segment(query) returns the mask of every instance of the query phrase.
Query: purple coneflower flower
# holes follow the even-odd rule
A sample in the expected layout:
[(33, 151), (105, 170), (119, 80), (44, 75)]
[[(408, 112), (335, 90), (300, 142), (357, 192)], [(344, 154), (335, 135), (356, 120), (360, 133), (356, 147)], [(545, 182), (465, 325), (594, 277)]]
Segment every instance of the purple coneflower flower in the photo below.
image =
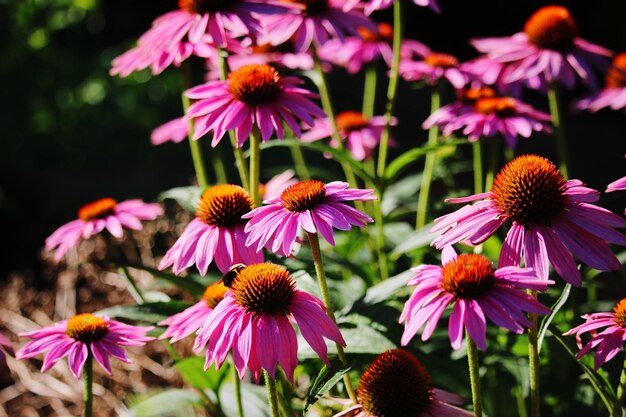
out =
[(196, 332), (211, 312), (223, 299), (228, 289), (221, 280), (211, 284), (206, 288), (201, 300), (197, 303), (181, 312), (170, 317), (158, 323), (159, 325), (168, 327), (166, 331), (158, 339), (164, 339), (171, 338), (169, 343), (174, 343)]
[(626, 53), (621, 53), (614, 58), (613, 62), (606, 75), (605, 80), (605, 88), (598, 92), (595, 92), (585, 98), (579, 100), (576, 104), (576, 109), (585, 109), (594, 112), (608, 107), (614, 110), (618, 110), (626, 108)]
[(320, 233), (330, 244), (334, 246), (333, 227), (342, 230), (348, 230), (353, 226), (363, 227), (368, 222), (373, 221), (369, 216), (344, 203), (348, 201), (364, 201), (377, 199), (373, 194), (374, 190), (366, 189), (347, 189), (348, 184), (344, 182), (333, 182), (326, 184), (318, 180), (308, 180), (299, 182), (288, 187), (279, 196), (273, 197), (263, 202), (267, 206), (259, 207), (242, 217), (250, 220), (244, 230), (249, 234), (245, 245), (252, 246), (256, 245), (256, 250), (260, 251), (264, 246), (274, 253), (285, 256), (290, 256), (299, 231), (303, 229), (310, 233)]
[(376, 31), (376, 25), (362, 14), (362, 7), (359, 0), (286, 0), (302, 6), (301, 12), (297, 14), (269, 15), (263, 17), (262, 21), (265, 31), (264, 35), (260, 38), (259, 43), (270, 43), (274, 45), (279, 45), (287, 41), (293, 36), (295, 40), (295, 48), (298, 52), (310, 49), (312, 42), (317, 47), (334, 38), (343, 39), (347, 35), (358, 36), (358, 29), (362, 27), (372, 31)]
[(462, 403), (462, 399), (456, 395), (433, 387), (430, 376), (420, 361), (410, 353), (401, 349), (394, 349), (385, 352), (376, 357), (361, 376), (357, 391), (358, 403), (344, 411), (333, 417), (469, 417), (475, 414), (452, 405)]
[(297, 356), (298, 345), (296, 335), (292, 322), (297, 324), (303, 337), (324, 362), (328, 365), (327, 350), (324, 337), (345, 347), (345, 342), (335, 323), (326, 315), (325, 306), (319, 299), (303, 291), (297, 289), (294, 279), (287, 270), (280, 266), (268, 263), (249, 265), (239, 271), (225, 297), (210, 314), (198, 332), (193, 351), (199, 352), (207, 345), (205, 369), (213, 363), (219, 368), (223, 363), (231, 350), (240, 378), (244, 377), (246, 369), (250, 370), (255, 380), (259, 380), (262, 367), (274, 378), (277, 366), (280, 363), (288, 379), (293, 381), (293, 373), (298, 361)]
[(485, 316), (498, 325), (519, 334), (531, 325), (524, 312), (539, 314), (548, 314), (550, 310), (523, 291), (527, 289), (543, 291), (554, 282), (537, 277), (536, 272), (531, 268), (522, 268), (511, 266), (495, 269), (487, 258), (476, 254), (464, 254), (458, 255), (450, 245), (442, 253), (442, 266), (430, 265), (422, 265), (414, 269), (416, 276), (407, 284), (417, 287), (404, 306), (399, 322), (406, 321), (405, 328), (401, 341), (402, 345), (408, 344), (420, 328), (425, 325), (421, 338), (424, 342), (429, 339), (444, 311), (450, 303), (455, 305), (449, 320), (449, 336), (453, 349), (457, 350), (461, 347), (465, 329), (470, 337), (480, 349), (486, 350), (486, 323)]
[(189, 122), (180, 117), (167, 122), (164, 124), (154, 129), (151, 134), (151, 143), (156, 146), (168, 142), (180, 143), (188, 137), (189, 127)]
[(626, 221), (607, 210), (591, 204), (599, 199), (599, 192), (586, 187), (580, 180), (565, 180), (556, 166), (546, 159), (535, 155), (523, 155), (512, 160), (499, 171), (495, 178), (492, 190), (486, 193), (446, 200), (453, 203), (463, 203), (481, 200), (474, 204), (465, 206), (455, 212), (436, 219), (436, 225), (431, 231), (445, 231), (432, 242), (439, 249), (458, 242), (474, 245), (484, 242), (504, 224), (510, 225), (499, 257), (499, 267), (519, 265), (523, 255), (526, 266), (533, 268), (541, 280), (549, 277), (549, 264), (553, 266), (558, 275), (575, 286), (581, 286), (581, 274), (571, 254), (591, 267), (603, 271), (620, 269), (620, 263), (610, 249), (608, 242), (626, 245), (626, 237), (616, 231), (612, 227), (626, 227)]
[[(577, 344), (580, 350), (576, 357), (579, 359), (585, 355), (592, 349), (597, 348), (596, 354), (594, 360), (594, 367), (596, 371), (605, 363), (609, 361), (618, 353), (622, 350), (626, 341), (626, 297), (618, 302), (614, 308), (614, 312), (606, 312), (587, 314), (581, 317), (585, 319), (585, 323), (568, 331), (563, 335), (576, 335)], [(592, 339), (583, 347), (581, 337), (582, 333), (592, 332)], [(598, 334), (597, 332), (601, 328), (606, 328)]]
[(159, 270), (172, 266), (175, 274), (179, 274), (185, 269), (195, 264), (198, 270), (202, 275), (206, 274), (209, 266), (213, 259), (221, 272), (226, 273), (232, 265), (240, 263), (247, 264), (262, 262), (263, 258), (262, 252), (245, 246), (247, 234), (244, 230), (246, 220), (242, 219), (242, 215), (249, 213), (254, 204), (249, 194), (241, 186), (226, 184), (222, 184), (208, 188), (203, 194), (198, 204), (196, 212), (196, 218), (190, 222), (176, 242), (168, 251), (159, 264)]
[(45, 354), (41, 371), (44, 372), (49, 369), (61, 359), (67, 356), (70, 369), (76, 378), (80, 378), (88, 355), (92, 355), (105, 371), (110, 375), (112, 371), (109, 359), (110, 355), (126, 363), (131, 363), (120, 346), (142, 346), (147, 342), (155, 339), (145, 335), (154, 327), (141, 327), (133, 326), (112, 320), (105, 316), (96, 316), (92, 314), (79, 314), (70, 319), (59, 322), (54, 325), (29, 332), (19, 334), (19, 336), (33, 339), (17, 352), (16, 358), (21, 360), (31, 358), (43, 353)]
[(423, 80), (432, 85), (436, 84), (441, 78), (445, 78), (457, 89), (464, 87), (467, 81), (466, 77), (459, 69), (459, 63), (456, 57), (443, 53), (434, 52), (424, 45), (419, 42), (419, 50), (414, 47), (415, 43), (408, 43), (404, 42), (399, 69), (400, 74), (406, 81), (414, 81)]
[(141, 230), (143, 226), (140, 221), (153, 220), (164, 212), (158, 204), (152, 203), (146, 203), (138, 199), (128, 200), (119, 203), (111, 198), (103, 198), (82, 207), (78, 212), (78, 218), (60, 227), (47, 238), (45, 244), (46, 250), (56, 250), (54, 257), (56, 261), (60, 260), (68, 250), (76, 246), (81, 239), (87, 239), (99, 233), (105, 229), (116, 238), (123, 238), (123, 228), (135, 230)]
[[(384, 129), (386, 125), (386, 119), (382, 116), (376, 116), (369, 119), (359, 112), (353, 111), (347, 111), (341, 113), (336, 116), (336, 122), (339, 134), (344, 141), (347, 149), (355, 160), (361, 161), (371, 157), (375, 149), (379, 143)], [(307, 142), (315, 141), (328, 138), (332, 136), (333, 129), (328, 118), (317, 119), (313, 127), (302, 135), (301, 140)], [(340, 145), (333, 139), (331, 139), (330, 145), (336, 148)], [(395, 125), (397, 121), (393, 118), (391, 125)]]
[(255, 124), (259, 128), (263, 141), (268, 141), (275, 130), (279, 139), (284, 137), (283, 120), (298, 138), (301, 134), (298, 119), (311, 126), (314, 122), (312, 116), (323, 117), (325, 113), (309, 99), (318, 96), (305, 88), (296, 87), (303, 82), (297, 77), (281, 77), (275, 69), (268, 65), (250, 64), (230, 73), (227, 81), (213, 81), (193, 88), (184, 93), (190, 98), (196, 100), (187, 110), (186, 119), (195, 119), (194, 139), (198, 139), (209, 132), (213, 132), (212, 146), (215, 147), (228, 130), (235, 130), (239, 148), (243, 145), (250, 135)]
[[(365, 13), (368, 15), (377, 10), (380, 10), (388, 8), (393, 4), (394, 0), (370, 0), (365, 9)], [(412, 0), (417, 5), (425, 7), (429, 7), (437, 13), (441, 13), (441, 9), (435, 0)]]
[[(437, 124), (441, 129), (444, 135), (451, 135), (454, 131), (461, 130), (471, 143), (477, 141), (482, 137), (491, 137), (502, 134), (508, 147), (514, 148), (517, 142), (518, 135), (526, 138), (530, 137), (534, 131), (541, 132), (551, 132), (550, 124), (551, 118), (549, 114), (536, 110), (531, 106), (511, 97), (482, 97), (475, 100), (472, 107), (461, 104), (444, 106), (433, 113), (422, 125), (425, 130)], [(450, 111), (453, 107), (457, 111)]]
[(523, 81), (540, 76), (544, 81), (540, 83), (532, 82), (531, 87), (540, 87), (548, 83), (557, 82), (569, 88), (574, 86), (578, 78), (587, 84), (595, 85), (595, 78), (593, 68), (602, 69), (606, 68), (606, 59), (612, 55), (611, 51), (582, 39), (577, 36), (578, 26), (566, 7), (553, 5), (541, 8), (532, 15), (525, 24), (524, 31), (509, 37), (476, 39), (471, 42), (475, 48), (492, 59), (512, 67), (506, 78), (507, 82)]
[(228, 63), (230, 69), (235, 70), (245, 65), (254, 64), (270, 64), (290, 69), (311, 70), (314, 66), (314, 61), (310, 51), (303, 51), (299, 52), (295, 50), (295, 41), (291, 39), (277, 46), (270, 44), (252, 45), (250, 53), (240, 53), (229, 56)]

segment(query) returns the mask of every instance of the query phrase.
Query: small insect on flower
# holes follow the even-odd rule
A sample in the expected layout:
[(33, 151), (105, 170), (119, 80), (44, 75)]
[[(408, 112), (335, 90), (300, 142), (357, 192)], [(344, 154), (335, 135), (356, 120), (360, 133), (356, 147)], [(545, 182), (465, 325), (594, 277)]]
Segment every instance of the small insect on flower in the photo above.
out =
[(222, 277), (222, 281), (225, 287), (229, 288), (231, 287), (233, 282), (241, 270), (242, 270), (247, 266), (244, 264), (240, 263), (232, 266), (229, 271), (225, 273)]

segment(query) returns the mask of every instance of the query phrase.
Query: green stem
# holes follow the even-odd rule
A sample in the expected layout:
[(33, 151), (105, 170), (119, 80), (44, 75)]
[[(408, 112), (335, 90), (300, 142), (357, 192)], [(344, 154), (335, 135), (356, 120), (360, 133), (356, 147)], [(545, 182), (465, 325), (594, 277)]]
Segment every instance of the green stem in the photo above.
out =
[(132, 276), (126, 266), (119, 266), (118, 271), (121, 275), (125, 277), (129, 286), (129, 291), (134, 299), (138, 304), (145, 304), (146, 300), (141, 290)]
[[(538, 339), (538, 314), (529, 313), (529, 319), (531, 323), (531, 327), (528, 329), (529, 351), (529, 362), (530, 384), (530, 413), (531, 417), (539, 417), (541, 400), (540, 395), (540, 380), (539, 375), (540, 365)], [(538, 297), (538, 292), (533, 290), (529, 290), (529, 294), (536, 300)]]
[(277, 391), (276, 386), (276, 382), (269, 374), (265, 369), (263, 372), (266, 384), (268, 400), (270, 408), (271, 417), (280, 417), (278, 406)]
[(508, 162), (515, 158), (515, 151), (514, 149), (507, 146), (505, 146), (504, 151), (505, 160)]
[(483, 192), (482, 186), (483, 182), (483, 171), (482, 150), (481, 141), (480, 139), (477, 141), (472, 143), (473, 153), (474, 184), (474, 194), (479, 194)]
[(88, 351), (87, 358), (85, 362), (83, 370), (84, 386), (84, 417), (93, 417), (93, 356), (90, 349)]
[(611, 412), (611, 417), (623, 417), (622, 408), (626, 391), (626, 357), (625, 355), (624, 364), (621, 372), (619, 384), (617, 391), (617, 394), (612, 413)]
[(308, 180), (311, 178), (306, 163), (302, 149), (297, 144), (293, 144), (289, 146), (289, 147), (294, 164), (296, 171), (298, 177), (302, 180)]
[[(323, 301), (326, 306), (327, 314), (335, 324), (336, 320), (329, 293), (324, 269), (318, 237), (316, 233), (307, 233), (314, 261), (315, 269)], [(357, 397), (348, 373), (346, 373), (343, 379), (349, 396), (353, 403), (357, 404)], [(336, 344), (338, 356), (343, 365), (347, 365), (348, 363), (343, 348), (340, 344)]]
[(211, 157), (212, 163), (213, 165), (217, 183), (220, 184), (227, 184), (228, 180), (224, 163), (223, 156), (222, 148), (216, 148), (212, 148)]
[(244, 413), (243, 406), (241, 386), (241, 381), (238, 374), (236, 366), (234, 364), (234, 358), (233, 360), (232, 369), (234, 381), (234, 385), (236, 401), (237, 411), (237, 417), (244, 417)]
[(291, 404), (287, 399), (288, 393), (291, 397), (293, 393), (291, 391), (288, 383), (282, 371), (278, 376), (280, 387), (281, 388), (278, 394), (279, 405), (284, 416), (288, 417), (292, 417), (297, 416)]
[(364, 85), (364, 90), (362, 110), (364, 116), (368, 119), (372, 118), (374, 114), (375, 110), (376, 91), (377, 85), (377, 80), (378, 76), (377, 69), (375, 64), (371, 64), (366, 67)]
[(556, 144), (559, 161), (559, 170), (566, 180), (569, 178), (568, 169), (568, 157), (567, 146), (564, 127), (562, 123), (562, 108), (559, 98), (560, 94), (558, 85), (555, 83), (551, 83), (548, 90), (548, 94), (549, 106), (555, 133)]
[(377, 229), (376, 240), (376, 247), (378, 258), (377, 266), (380, 276), (382, 282), (390, 277), (389, 276), (387, 254), (385, 247), (384, 220), (382, 210), (382, 195), (374, 201), (374, 221)]
[(386, 167), (390, 135), (390, 126), (393, 115), (396, 95), (398, 87), (400, 57), (403, 31), (403, 1), (397, 0), (394, 3), (393, 54), (393, 58), (388, 87), (387, 96), (387, 101), (385, 113), (386, 124), (382, 134), (377, 169), (377, 174), (379, 178), (383, 178)]
[(489, 151), (489, 158), (487, 167), (487, 171), (485, 179), (485, 188), (484, 188), (486, 192), (490, 191), (492, 187), (494, 178), (498, 163), (498, 158), (500, 151), (499, 141), (495, 138), (491, 138), (488, 151)]
[[(416, 230), (420, 230), (425, 226), (426, 222), (430, 190), (436, 161), (436, 151), (431, 151), (426, 156), (422, 180), (416, 212)], [(432, 90), (431, 97), (431, 115), (440, 108), (441, 99), (439, 85), (435, 85)], [(428, 146), (436, 145), (438, 141), (439, 129), (436, 124), (430, 127), (428, 134)]]
[(259, 186), (260, 178), (260, 146), (261, 140), (260, 133), (256, 127), (252, 129), (250, 136), (250, 166), (249, 173), (250, 177), (249, 184), (250, 189), (249, 190), (251, 196), (254, 203), (257, 208), (260, 204)]
[[(193, 139), (194, 131), (194, 120), (189, 120), (188, 137), (188, 141), (191, 153), (193, 163), (198, 183), (202, 189), (206, 188), (208, 185), (207, 174), (199, 142)], [(183, 89), (182, 98), (183, 110), (185, 114), (190, 105), (190, 99), (183, 93), (188, 89), (192, 87), (191, 70), (190, 65), (186, 60), (183, 64)]]
[(468, 362), (473, 404), (475, 417), (482, 417), (482, 405), (480, 381), (478, 359), (478, 350), (476, 345), (473, 340), (472, 341), (468, 334), (467, 339)]

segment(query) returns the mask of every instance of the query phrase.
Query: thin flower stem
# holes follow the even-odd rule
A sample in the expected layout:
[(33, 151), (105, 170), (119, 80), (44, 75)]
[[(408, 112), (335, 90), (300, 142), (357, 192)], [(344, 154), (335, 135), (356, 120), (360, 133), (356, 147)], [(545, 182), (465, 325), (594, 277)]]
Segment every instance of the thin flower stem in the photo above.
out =
[(560, 94), (558, 85), (554, 83), (549, 84), (548, 94), (549, 106), (555, 133), (556, 144), (559, 161), (559, 170), (566, 180), (569, 178), (568, 169), (568, 156), (566, 139), (564, 127), (562, 123), (562, 107), (560, 104)]
[(250, 136), (250, 155), (249, 184), (250, 188), (249, 191), (255, 205), (258, 207), (260, 203), (259, 187), (260, 179), (260, 144), (261, 140), (260, 133), (256, 127), (252, 129)]
[(368, 119), (374, 116), (375, 109), (376, 93), (378, 73), (377, 70), (376, 65), (373, 63), (367, 66), (365, 71), (364, 90), (362, 109), (363, 115)]
[[(416, 212), (416, 230), (420, 230), (425, 226), (426, 222), (430, 190), (436, 161), (436, 151), (431, 151), (426, 156), (422, 180)], [(440, 108), (441, 99), (439, 85), (435, 85), (432, 90), (431, 97), (431, 115)], [(430, 127), (428, 134), (428, 146), (437, 145), (439, 134), (439, 129), (436, 124)]]
[(212, 148), (211, 157), (212, 163), (214, 168), (217, 184), (227, 184), (228, 180), (222, 154), (221, 148)]
[(311, 178), (306, 163), (302, 149), (297, 144), (293, 144), (289, 146), (289, 147), (294, 164), (297, 176), (302, 180), (308, 180)]
[(289, 388), (289, 384), (286, 379), (283, 373), (279, 371), (278, 380), (280, 386), (280, 390), (278, 393), (278, 397), (279, 405), (284, 416), (287, 417), (297, 417), (297, 413), (293, 409), (291, 405), (290, 401), (288, 401), (286, 395), (292, 393)]
[(478, 350), (476, 344), (468, 335), (467, 340), (468, 364), (469, 368), (472, 397), (475, 417), (482, 417), (482, 405), (480, 381), (478, 359)]
[(280, 417), (280, 412), (279, 414), (277, 391), (276, 382), (269, 374), (265, 369), (263, 372), (266, 384), (268, 400), (270, 408), (271, 417)]
[[(528, 329), (529, 351), (529, 362), (530, 384), (530, 413), (531, 417), (540, 417), (540, 406), (541, 402), (540, 393), (540, 380), (539, 375), (540, 365), (538, 339), (538, 314), (529, 313), (529, 319), (531, 323), (531, 327)], [(538, 291), (529, 290), (529, 294), (536, 300), (538, 297)]]
[(376, 247), (378, 260), (377, 265), (381, 280), (383, 281), (389, 278), (387, 254), (385, 247), (384, 220), (382, 210), (382, 195), (373, 201), (374, 205), (374, 221), (377, 229), (376, 240)]
[[(315, 269), (323, 301), (326, 306), (327, 314), (331, 319), (336, 324), (336, 320), (329, 293), (323, 264), (319, 242), (319, 239), (316, 233), (307, 232), (314, 261)], [(357, 402), (357, 397), (348, 373), (346, 373), (343, 377), (347, 393), (355, 405)], [(338, 356), (343, 365), (347, 365), (348, 363), (342, 345), (336, 344)]]
[[(200, 145), (199, 142), (193, 139), (194, 131), (194, 124), (193, 120), (189, 120), (188, 137), (188, 141), (191, 153), (193, 163), (197, 179), (199, 186), (203, 189), (208, 186), (208, 179)], [(183, 92), (181, 95), (182, 99), (183, 111), (185, 115), (190, 105), (190, 99), (184, 95), (186, 90), (192, 87), (191, 72), (190, 64), (186, 61), (183, 64)]]
[(237, 369), (234, 363), (234, 359), (233, 358), (232, 370), (232, 374), (233, 374), (235, 394), (237, 410), (237, 417), (244, 417), (243, 403), (242, 400), (241, 381), (238, 374)]
[(483, 187), (482, 189), (483, 181), (483, 166), (482, 151), (481, 140), (480, 139), (477, 141), (472, 143), (473, 155), (474, 184), (474, 194), (479, 194), (483, 192)]
[(145, 304), (146, 300), (141, 290), (125, 265), (123, 265), (118, 267), (119, 274), (125, 277), (129, 286), (129, 291), (134, 299), (138, 304)]
[(83, 371), (84, 387), (84, 417), (93, 417), (93, 356), (90, 349), (88, 350), (87, 358), (85, 362)]
[(489, 157), (486, 175), (485, 180), (485, 186), (484, 191), (488, 192), (492, 189), (493, 182), (498, 163), (500, 151), (499, 141), (494, 138), (490, 141), (488, 152), (489, 152)]
[(626, 357), (625, 355), (624, 364), (621, 373), (620, 377), (619, 386), (618, 386), (616, 398), (611, 415), (611, 417), (622, 417), (623, 415), (622, 411), (622, 407), (624, 400), (625, 395), (626, 397)]
[(377, 170), (377, 174), (379, 178), (383, 177), (386, 169), (388, 148), (389, 147), (390, 129), (398, 86), (399, 70), (400, 57), (403, 31), (403, 7), (404, 1), (396, 0), (394, 4), (393, 51), (393, 58), (387, 94), (387, 102), (385, 112), (385, 116), (386, 124), (381, 137), (381, 142), (379, 152)]

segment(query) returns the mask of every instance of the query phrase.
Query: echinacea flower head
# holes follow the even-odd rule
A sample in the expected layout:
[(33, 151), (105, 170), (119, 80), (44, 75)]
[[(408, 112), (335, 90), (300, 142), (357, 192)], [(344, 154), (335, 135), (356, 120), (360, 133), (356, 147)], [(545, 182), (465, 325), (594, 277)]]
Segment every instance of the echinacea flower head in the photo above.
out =
[(88, 355), (92, 355), (95, 359), (110, 376), (112, 372), (109, 356), (114, 357), (125, 363), (131, 363), (121, 347), (128, 346), (142, 346), (147, 342), (155, 339), (145, 335), (154, 327), (140, 327), (130, 325), (113, 320), (106, 316), (98, 316), (91, 314), (79, 314), (69, 319), (57, 323), (52, 326), (20, 334), (21, 337), (32, 339), (17, 352), (16, 358), (21, 360), (31, 358), (41, 354), (45, 355), (41, 371), (44, 372), (49, 369), (61, 359), (67, 356), (70, 369), (76, 378), (80, 378)]
[(286, 188), (280, 195), (264, 201), (265, 206), (260, 207), (243, 216), (244, 219), (250, 219), (244, 229), (248, 234), (246, 245), (253, 247), (260, 251), (264, 247), (276, 254), (284, 256), (290, 256), (299, 231), (302, 229), (309, 233), (319, 233), (332, 245), (334, 246), (333, 227), (342, 230), (350, 230), (352, 226), (362, 227), (373, 220), (365, 214), (346, 204), (347, 201), (364, 201), (376, 199), (371, 189), (348, 189), (348, 184), (344, 182), (333, 182), (326, 184), (318, 180), (301, 181)]
[(209, 266), (213, 259), (221, 272), (226, 273), (232, 265), (241, 263), (248, 264), (262, 262), (263, 258), (262, 252), (245, 246), (247, 234), (244, 230), (246, 222), (241, 216), (249, 213), (254, 204), (249, 194), (240, 186), (228, 184), (221, 184), (209, 188), (202, 194), (196, 210), (196, 218), (190, 222), (176, 242), (168, 251), (159, 264), (159, 270), (172, 266), (174, 273), (179, 274), (185, 269), (195, 264), (198, 270), (202, 275), (206, 274)]
[(576, 108), (582, 110), (587, 110), (595, 112), (605, 108), (610, 108), (614, 110), (626, 109), (626, 53), (621, 53), (615, 57), (611, 66), (608, 70), (605, 79), (605, 87), (600, 91), (591, 93), (590, 95), (580, 100), (576, 104)]
[(55, 250), (54, 257), (56, 261), (60, 260), (66, 253), (70, 249), (77, 246), (81, 239), (87, 239), (101, 232), (106, 229), (112, 235), (117, 238), (123, 238), (123, 229), (139, 230), (143, 228), (141, 221), (154, 220), (164, 212), (158, 204), (152, 203), (146, 203), (138, 199), (128, 200), (119, 203), (111, 198), (103, 198), (83, 206), (78, 212), (78, 218), (60, 227), (47, 238), (45, 244), (46, 250)]
[(198, 332), (193, 351), (199, 352), (206, 346), (206, 356), (205, 369), (214, 363), (219, 368), (227, 358), (228, 353), (232, 351), (234, 362), (239, 375), (243, 379), (246, 369), (250, 370), (255, 380), (259, 380), (263, 368), (274, 378), (279, 363), (289, 380), (293, 380), (293, 373), (298, 361), (297, 357), (298, 343), (292, 321), (297, 324), (302, 336), (324, 362), (329, 365), (324, 337), (345, 347), (345, 342), (335, 323), (326, 315), (325, 306), (321, 300), (306, 292), (297, 289), (294, 279), (285, 268), (271, 263), (261, 263), (244, 267), (238, 271), (225, 297), (209, 315)]
[(230, 73), (226, 81), (212, 81), (188, 90), (185, 94), (196, 101), (187, 109), (186, 120), (193, 119), (195, 123), (194, 139), (198, 139), (209, 132), (213, 133), (212, 147), (215, 147), (228, 130), (234, 130), (237, 138), (237, 144), (240, 148), (249, 137), (255, 125), (259, 130), (263, 141), (268, 141), (276, 130), (277, 138), (284, 138), (283, 121), (287, 124), (298, 138), (301, 134), (299, 120), (310, 126), (314, 123), (313, 117), (322, 117), (326, 114), (309, 99), (317, 97), (313, 92), (297, 86), (304, 82), (296, 77), (282, 77), (273, 67), (263, 64), (249, 64)]
[(626, 227), (626, 220), (598, 206), (591, 204), (599, 199), (599, 192), (586, 187), (580, 180), (565, 180), (556, 166), (545, 158), (534, 155), (523, 155), (507, 163), (497, 174), (490, 192), (446, 200), (453, 203), (477, 202), (435, 220), (436, 225), (431, 231), (445, 231), (432, 244), (439, 249), (458, 242), (474, 245), (484, 242), (504, 224), (510, 226), (499, 257), (499, 266), (518, 266), (523, 256), (526, 266), (535, 269), (538, 278), (548, 279), (550, 263), (562, 279), (576, 286), (581, 286), (581, 275), (572, 254), (590, 267), (603, 271), (618, 270), (621, 264), (609, 247), (609, 242), (626, 246), (626, 236), (616, 231), (613, 227)]
[[(377, 116), (370, 118), (366, 117), (363, 113), (355, 111), (346, 111), (336, 115), (336, 123), (341, 139), (345, 142), (345, 146), (355, 160), (361, 161), (371, 157), (374, 151), (380, 142), (383, 131), (386, 125), (386, 119), (382, 116)], [(302, 141), (308, 142), (331, 138), (330, 146), (337, 148), (341, 145), (332, 137), (333, 129), (328, 118), (316, 120), (312, 128), (304, 133), (301, 137)], [(395, 125), (397, 121), (394, 117), (391, 122), (391, 125)]]
[(384, 352), (376, 357), (361, 376), (357, 391), (357, 404), (334, 416), (337, 417), (472, 417), (472, 413), (457, 407), (452, 404), (459, 404), (463, 401), (459, 396), (439, 389), (434, 388), (429, 374), (421, 362), (412, 354), (402, 349), (395, 349)]
[(154, 129), (151, 133), (151, 143), (156, 146), (168, 142), (179, 143), (183, 141), (188, 137), (189, 127), (189, 122), (182, 117), (172, 120)]
[[(368, 16), (375, 11), (389, 8), (393, 4), (394, 0), (370, 0), (365, 8), (365, 12)], [(419, 6), (429, 7), (437, 13), (442, 12), (436, 0), (413, 0), (413, 3)]]
[[(580, 350), (576, 357), (580, 359), (593, 349), (596, 349), (596, 354), (594, 360), (594, 367), (596, 371), (604, 364), (609, 361), (622, 350), (626, 341), (626, 297), (618, 302), (614, 308), (613, 312), (602, 312), (583, 315), (582, 318), (585, 319), (585, 323), (568, 331), (563, 335), (576, 335), (577, 344)], [(588, 332), (593, 336), (583, 347), (581, 335)], [(598, 333), (600, 328), (604, 329)]]
[(453, 349), (457, 350), (461, 348), (465, 330), (480, 349), (486, 350), (486, 317), (499, 326), (520, 334), (531, 325), (524, 312), (547, 314), (551, 311), (525, 292), (526, 289), (543, 291), (554, 282), (537, 277), (536, 272), (529, 268), (522, 268), (511, 266), (495, 268), (490, 260), (478, 254), (456, 254), (452, 247), (446, 247), (442, 254), (442, 266), (430, 265), (422, 265), (414, 269), (415, 277), (407, 284), (417, 287), (406, 303), (400, 318), (400, 322), (405, 321), (405, 329), (401, 341), (402, 345), (407, 345), (423, 325), (422, 341), (428, 340), (434, 331), (445, 309), (450, 305), (454, 305), (449, 321), (449, 336)]
[(605, 70), (608, 58), (612, 55), (611, 51), (578, 37), (578, 26), (568, 9), (562, 6), (552, 5), (540, 8), (527, 20), (523, 32), (517, 33), (510, 37), (476, 39), (471, 42), (475, 48), (491, 59), (512, 67), (507, 73), (506, 82), (522, 81), (539, 77), (544, 81), (533, 85), (540, 86), (550, 83), (558, 83), (572, 89), (579, 80), (594, 87), (595, 81), (594, 69)]
[(158, 339), (164, 339), (171, 338), (169, 342), (174, 343), (196, 332), (201, 326), (210, 313), (223, 299), (228, 289), (221, 280), (208, 285), (200, 301), (192, 306), (160, 322), (159, 325), (163, 326), (167, 326), (167, 330)]
[(443, 78), (447, 79), (455, 88), (459, 89), (464, 87), (467, 81), (466, 76), (459, 69), (459, 62), (457, 58), (448, 54), (432, 51), (424, 45), (420, 43), (420, 51), (413, 48), (411, 43), (404, 43), (399, 69), (400, 74), (406, 81), (424, 81), (431, 85), (435, 85)]

